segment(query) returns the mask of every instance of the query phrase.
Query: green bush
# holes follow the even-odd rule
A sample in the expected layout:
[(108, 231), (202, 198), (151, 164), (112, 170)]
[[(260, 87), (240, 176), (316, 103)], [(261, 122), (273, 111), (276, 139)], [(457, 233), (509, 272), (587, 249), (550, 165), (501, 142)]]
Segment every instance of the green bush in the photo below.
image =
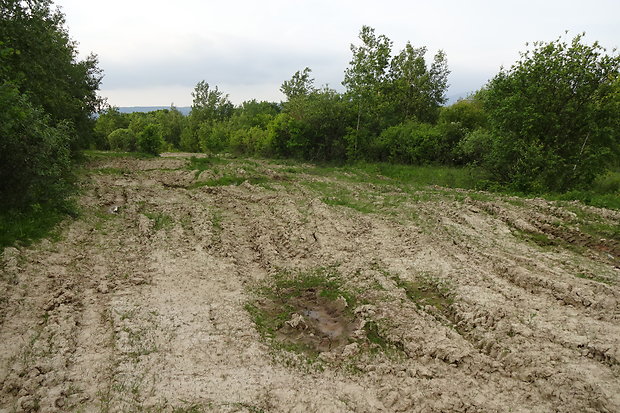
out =
[(131, 152), (136, 150), (137, 146), (136, 138), (133, 132), (129, 129), (120, 128), (115, 130), (108, 135), (107, 139), (110, 149), (120, 151)]
[(73, 129), (64, 122), (55, 127), (50, 126), (48, 116), (40, 109), (33, 106), (24, 95), (20, 94), (16, 87), (6, 83), (0, 86), (0, 158), (0, 198), (2, 202), (0, 208), (23, 208), (36, 203), (61, 203), (69, 192), (71, 175), (70, 146), (74, 133)]
[(410, 121), (389, 128), (383, 131), (380, 136), (374, 149), (375, 155), (381, 160), (387, 160), (391, 162), (405, 164), (426, 164), (436, 162), (441, 153), (439, 145), (442, 137), (441, 132), (436, 126), (429, 124)]
[(255, 155), (267, 155), (270, 153), (271, 145), (270, 135), (268, 131), (260, 128), (261, 127), (253, 127), (246, 130), (241, 129), (233, 133), (230, 139), (230, 147), (234, 152)]
[(617, 159), (620, 130), (620, 83), (619, 79), (620, 55), (606, 55), (606, 50), (597, 43), (590, 45), (582, 43), (583, 35), (578, 35), (569, 44), (560, 39), (547, 43), (535, 43), (535, 48), (522, 54), (521, 60), (506, 71), (502, 70), (489, 84), (484, 99), (494, 140), (487, 164), (497, 180), (524, 191), (539, 190), (562, 191), (587, 188), (593, 180)]
[(476, 129), (465, 136), (458, 144), (456, 150), (457, 156), (465, 163), (475, 165), (483, 165), (490, 148), (493, 142), (493, 138), (490, 132), (485, 129)]
[(231, 133), (228, 121), (223, 122), (215, 122), (213, 123), (205, 122), (201, 124), (198, 130), (198, 138), (200, 143), (200, 147), (203, 152), (210, 152), (217, 153), (221, 152), (228, 147)]
[(153, 124), (148, 124), (150, 125), (145, 126), (142, 132), (138, 136), (137, 142), (138, 150), (141, 152), (154, 155), (159, 155), (163, 142), (160, 130), (158, 126)]

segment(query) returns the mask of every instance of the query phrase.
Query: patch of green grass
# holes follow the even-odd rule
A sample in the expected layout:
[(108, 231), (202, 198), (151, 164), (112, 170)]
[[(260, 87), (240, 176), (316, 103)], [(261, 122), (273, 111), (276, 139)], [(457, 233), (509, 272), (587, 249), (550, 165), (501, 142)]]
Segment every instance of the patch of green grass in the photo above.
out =
[(61, 221), (69, 216), (77, 216), (75, 209), (69, 205), (65, 207), (59, 207), (46, 204), (36, 204), (25, 210), (21, 211), (15, 210), (0, 210), (0, 250), (8, 246), (13, 245), (18, 242), (22, 245), (28, 245), (37, 240), (47, 237), (53, 240), (59, 239), (59, 232), (55, 232), (55, 228)]
[(288, 167), (280, 169), (281, 172), (295, 174), (300, 174), (304, 172), (304, 170), (303, 169), (299, 167), (295, 167), (291, 166), (292, 167)]
[(321, 199), (325, 204), (333, 206), (344, 206), (355, 210), (362, 213), (372, 213), (377, 211), (372, 205), (360, 201), (341, 193), (337, 194), (337, 195), (329, 197), (325, 197)]
[(163, 228), (166, 228), (172, 225), (174, 221), (169, 215), (161, 213), (156, 213), (144, 212), (144, 215), (155, 222), (153, 229), (157, 231)]
[(416, 281), (403, 280), (398, 275), (393, 275), (392, 278), (398, 287), (403, 289), (407, 297), (415, 303), (419, 309), (427, 305), (433, 306), (442, 313), (448, 313), (450, 306), (454, 303), (451, 290), (447, 287), (427, 277), (423, 277), (416, 279)]
[(615, 222), (609, 222), (601, 216), (595, 213), (573, 204), (563, 205), (568, 210), (576, 214), (576, 218), (573, 223), (579, 227), (580, 231), (584, 232), (596, 238), (605, 238), (620, 241), (620, 225)]
[(480, 169), (468, 167), (428, 166), (403, 165), (384, 163), (358, 163), (354, 165), (354, 169), (363, 172), (369, 176), (382, 176), (390, 179), (398, 183), (412, 185), (416, 187), (434, 185), (451, 188), (476, 189), (480, 188), (480, 182), (487, 178), (487, 174)]
[(601, 238), (614, 240), (620, 242), (620, 225), (612, 223), (594, 222), (589, 222), (587, 223), (582, 223), (579, 227), (582, 231), (596, 238)]
[(130, 172), (129, 170), (121, 168), (101, 168), (93, 171), (95, 173), (97, 173), (103, 175), (120, 175), (129, 174)]
[(212, 170), (215, 165), (227, 164), (231, 161), (218, 157), (212, 156), (203, 158), (191, 157), (187, 169), (195, 171), (195, 177), (198, 177), (203, 171), (208, 170)]
[(355, 306), (356, 301), (352, 295), (344, 289), (340, 279), (340, 275), (333, 267), (323, 267), (311, 271), (296, 273), (289, 271), (281, 271), (274, 275), (272, 282), (268, 285), (262, 287), (258, 291), (265, 297), (277, 299), (285, 301), (293, 297), (297, 297), (306, 291), (311, 290), (319, 290), (319, 296), (326, 298), (330, 300), (335, 300), (341, 296), (349, 303), (349, 307)]
[(588, 190), (575, 190), (567, 192), (563, 194), (549, 194), (548, 199), (567, 200), (577, 200), (582, 202), (587, 205), (604, 208), (620, 210), (620, 170), (609, 170), (604, 174), (597, 177)]
[(241, 184), (246, 181), (253, 185), (258, 185), (266, 183), (268, 180), (268, 178), (261, 176), (240, 176), (226, 175), (219, 178), (202, 181), (195, 182), (188, 187), (188, 189), (194, 189), (206, 186), (210, 187), (227, 186), (233, 185), (237, 186)]
[(512, 233), (519, 238), (524, 240), (535, 244), (541, 247), (552, 247), (559, 246), (560, 244), (559, 240), (549, 238), (546, 234), (542, 233), (537, 233), (526, 231), (521, 230), (513, 229)]
[(85, 150), (81, 153), (86, 159), (117, 158), (128, 158), (145, 159), (159, 157), (158, 155), (154, 155), (145, 153), (137, 152), (116, 152), (112, 151), (92, 150)]
[(314, 303), (317, 298), (333, 302), (343, 297), (348, 306), (344, 309), (344, 317), (353, 319), (352, 309), (356, 304), (357, 300), (351, 293), (344, 288), (338, 272), (333, 268), (328, 267), (302, 272), (281, 271), (275, 274), (272, 279), (257, 288), (255, 292), (257, 299), (246, 304), (245, 308), (249, 313), (256, 326), (259, 333), (264, 339), (269, 339), (271, 344), (276, 348), (316, 356), (318, 353), (304, 342), (292, 342), (288, 340), (276, 340), (278, 332), (291, 317), (295, 313), (302, 310), (298, 307), (300, 302)]
[(366, 322), (364, 326), (364, 330), (366, 334), (366, 338), (371, 345), (375, 345), (370, 347), (371, 353), (375, 353), (381, 351), (389, 353), (395, 351), (404, 351), (404, 347), (403, 343), (399, 342), (395, 342), (386, 338), (385, 334), (381, 330), (379, 326), (376, 322), (371, 320)]
[(362, 213), (368, 213), (377, 212), (377, 208), (370, 202), (360, 198), (360, 194), (356, 199), (351, 191), (347, 190), (336, 184), (330, 182), (316, 181), (305, 181), (301, 184), (323, 195), (321, 201), (330, 206), (344, 206), (358, 211)]
[(595, 275), (582, 273), (578, 273), (577, 275), (576, 273), (576, 277), (590, 280), (602, 283), (609, 285), (612, 285), (616, 283), (610, 279)]

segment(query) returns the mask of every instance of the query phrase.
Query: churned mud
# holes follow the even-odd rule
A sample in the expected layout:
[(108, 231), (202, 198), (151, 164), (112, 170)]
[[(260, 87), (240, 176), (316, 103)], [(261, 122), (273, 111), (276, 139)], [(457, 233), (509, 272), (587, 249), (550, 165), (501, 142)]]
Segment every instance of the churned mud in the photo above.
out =
[[(43, 240), (30, 247), (6, 248), (0, 258), (0, 412), (198, 412), (202, 411), (255, 412), (533, 412), (620, 412), (620, 213), (571, 203), (561, 203), (402, 183), (357, 172), (245, 159), (203, 158), (197, 161), (175, 154), (155, 159), (99, 157), (91, 161), (81, 180), (80, 218), (62, 223), (59, 241)], [(305, 273), (319, 277), (294, 284)]]

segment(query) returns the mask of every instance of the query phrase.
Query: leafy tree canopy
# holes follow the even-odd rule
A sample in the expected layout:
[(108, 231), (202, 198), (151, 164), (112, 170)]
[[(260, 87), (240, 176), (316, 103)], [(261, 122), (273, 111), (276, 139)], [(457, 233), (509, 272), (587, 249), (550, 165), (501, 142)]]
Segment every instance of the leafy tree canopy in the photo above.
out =
[(25, 93), (32, 104), (42, 108), (50, 117), (51, 123), (55, 125), (68, 120), (78, 133), (72, 143), (73, 148), (89, 146), (92, 136), (93, 119), (91, 115), (99, 110), (102, 101), (96, 94), (102, 78), (101, 72), (97, 66), (97, 56), (91, 55), (81, 62), (77, 58), (77, 43), (71, 40), (65, 26), (65, 16), (57, 9), (53, 9), (51, 0), (3, 0), (0, 4), (0, 40), (4, 51), (1, 58), (0, 81), (15, 84), (21, 93)]
[(297, 71), (290, 80), (284, 81), (279, 90), (286, 96), (288, 101), (300, 96), (307, 96), (316, 90), (314, 86), (314, 78), (310, 78), (311, 69), (307, 67), (301, 71)]
[(494, 145), (487, 158), (488, 165), (500, 180), (514, 183), (521, 189), (561, 190), (588, 185), (609, 163), (618, 147), (618, 139), (620, 135), (618, 103), (620, 96), (617, 88), (620, 65), (620, 57), (616, 54), (610, 55), (599, 43), (587, 44), (583, 41), (584, 34), (579, 34), (569, 43), (561, 38), (547, 43), (537, 41), (532, 49), (521, 54), (521, 59), (508, 70), (502, 70), (489, 84), (485, 96), (485, 104), (494, 138)]

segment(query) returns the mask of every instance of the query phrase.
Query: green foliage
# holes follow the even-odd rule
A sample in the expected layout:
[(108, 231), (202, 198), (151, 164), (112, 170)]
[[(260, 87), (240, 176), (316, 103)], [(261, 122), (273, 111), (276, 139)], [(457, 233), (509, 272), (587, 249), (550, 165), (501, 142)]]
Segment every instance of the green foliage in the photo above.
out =
[(181, 133), (179, 145), (181, 150), (189, 152), (200, 152), (200, 143), (199, 138), (197, 133), (194, 133), (196, 129), (192, 126), (190, 118), (190, 123), (188, 127), (184, 128)]
[(301, 95), (291, 99), (284, 107), (285, 115), (281, 116), (275, 120), (271, 128), (273, 144), (278, 154), (286, 156), (292, 156), (304, 159), (323, 161), (328, 160), (344, 160), (346, 156), (346, 142), (344, 138), (347, 132), (347, 124), (351, 122), (354, 116), (350, 109), (349, 103), (342, 95), (331, 89), (325, 87), (306, 95)]
[(193, 122), (199, 123), (207, 121), (219, 121), (227, 119), (232, 115), (234, 107), (230, 101), (228, 95), (224, 95), (222, 91), (219, 90), (217, 86), (213, 89), (210, 88), (209, 84), (204, 81), (200, 81), (195, 87), (194, 92), (192, 92), (193, 101), (192, 110), (190, 115)]
[(157, 213), (145, 212), (144, 215), (148, 218), (154, 221), (153, 230), (156, 231), (166, 228), (170, 227), (174, 222), (173, 218), (166, 214), (162, 213)]
[(440, 105), (444, 103), (448, 71), (445, 53), (441, 51), (436, 54), (430, 68), (424, 59), (426, 47), (414, 48), (409, 42), (400, 53), (392, 57), (391, 52), (392, 42), (384, 35), (377, 36), (372, 28), (364, 26), (359, 35), (362, 45), (351, 45), (353, 57), (345, 73), (343, 84), (347, 89), (347, 95), (357, 112), (357, 120), (353, 131), (349, 133), (349, 153), (357, 157), (366, 152), (368, 148), (368, 143), (384, 129), (409, 120), (415, 120), (423, 122), (436, 122)]
[(558, 191), (585, 187), (614, 160), (614, 151), (617, 156), (620, 119), (618, 80), (620, 61), (619, 55), (607, 55), (605, 50), (597, 43), (589, 45), (582, 42), (584, 36), (578, 35), (569, 43), (559, 39), (548, 43), (540, 42), (534, 44), (534, 49), (522, 53), (521, 59), (507, 71), (503, 70), (489, 83), (485, 98), (485, 106), (488, 113), (493, 138), (492, 145), (485, 157), (485, 164), (500, 182), (507, 183), (520, 190), (537, 191), (551, 190)]
[(488, 153), (493, 144), (494, 139), (492, 133), (486, 129), (477, 129), (465, 135), (459, 142), (456, 149), (459, 158), (469, 165), (477, 165), (484, 164), (489, 158)]
[(134, 133), (129, 129), (125, 129), (121, 128), (113, 131), (108, 135), (107, 140), (110, 149), (115, 150), (127, 152), (132, 152), (137, 150), (137, 146), (136, 137)]
[(110, 107), (100, 113), (96, 121), (94, 129), (97, 136), (98, 147), (102, 149), (109, 145), (109, 141), (108, 138), (111, 133), (118, 129), (125, 129), (129, 127), (129, 116), (125, 114), (120, 113), (116, 107)]
[(466, 131), (472, 131), (479, 128), (483, 128), (487, 126), (487, 116), (483, 106), (483, 103), (477, 95), (475, 95), (467, 99), (460, 100), (450, 106), (441, 108), (439, 116), (439, 123), (446, 124), (457, 124)]
[(137, 146), (139, 151), (145, 153), (155, 155), (159, 155), (162, 143), (161, 133), (159, 127), (153, 124), (148, 124), (138, 136), (137, 141)]
[(424, 57), (427, 51), (425, 47), (415, 48), (408, 42), (403, 50), (391, 60), (390, 69), (389, 101), (394, 105), (390, 108), (396, 121), (404, 121), (408, 119), (416, 119), (423, 122), (435, 122), (437, 118), (439, 107), (446, 102), (445, 93), (447, 86), (447, 77), (449, 73), (445, 52), (439, 51), (435, 56), (431, 66), (427, 67)]
[(61, 203), (70, 190), (71, 171), (70, 152), (70, 144), (74, 132), (68, 124), (62, 123), (52, 126), (48, 116), (40, 109), (34, 107), (24, 95), (20, 94), (17, 88), (9, 84), (0, 85), (0, 158), (0, 197), (2, 201), (1, 208), (25, 208), (34, 203)]
[(160, 110), (155, 112), (155, 118), (160, 130), (163, 141), (167, 144), (169, 149), (179, 148), (181, 137), (183, 130), (186, 126), (186, 119), (180, 111), (173, 106), (168, 109)]
[(387, 161), (395, 163), (408, 164), (424, 164), (433, 162), (439, 158), (441, 133), (437, 127), (430, 124), (411, 121), (399, 125), (391, 127), (383, 131), (380, 136), (374, 149), (379, 159), (384, 156)]
[(268, 131), (259, 127), (252, 127), (246, 130), (240, 129), (233, 133), (230, 139), (230, 148), (237, 153), (243, 153), (257, 155), (268, 155), (270, 152), (271, 143), (270, 142), (270, 136)]
[(203, 152), (210, 152), (217, 153), (222, 151), (228, 147), (231, 133), (229, 122), (221, 122), (209, 123), (205, 122), (200, 125), (197, 133), (200, 147)]
[(302, 71), (298, 71), (292, 76), (291, 80), (285, 81), (280, 88), (280, 91), (286, 96), (288, 101), (301, 96), (307, 96), (315, 91), (314, 85), (314, 79), (310, 77), (311, 69), (307, 67)]
[(4, 44), (0, 72), (0, 84), (6, 80), (17, 86), (20, 92), (26, 94), (34, 107), (41, 107), (49, 117), (50, 127), (69, 122), (77, 133), (71, 135), (71, 147), (74, 149), (87, 147), (93, 143), (93, 123), (92, 114), (98, 110), (102, 102), (96, 93), (102, 78), (101, 72), (97, 67), (97, 58), (92, 54), (82, 61), (77, 60), (77, 44), (71, 40), (65, 27), (65, 17), (59, 9), (53, 9), (51, 0), (34, 0), (26, 2), (17, 0), (4, 0), (0, 8), (0, 38)]
[(266, 130), (268, 125), (274, 117), (280, 113), (281, 109), (280, 105), (271, 102), (251, 100), (243, 102), (240, 106), (236, 108), (230, 120), (231, 126), (234, 130), (243, 129), (248, 129), (252, 127), (259, 127)]
[(28, 245), (32, 242), (45, 237), (49, 237), (54, 238), (56, 235), (54, 229), (67, 215), (67, 213), (73, 213), (73, 209), (61, 208), (55, 205), (45, 204), (33, 204), (32, 206), (18, 210), (14, 209), (6, 210), (0, 208), (0, 251), (5, 247), (12, 245), (19, 241), (22, 245)]

